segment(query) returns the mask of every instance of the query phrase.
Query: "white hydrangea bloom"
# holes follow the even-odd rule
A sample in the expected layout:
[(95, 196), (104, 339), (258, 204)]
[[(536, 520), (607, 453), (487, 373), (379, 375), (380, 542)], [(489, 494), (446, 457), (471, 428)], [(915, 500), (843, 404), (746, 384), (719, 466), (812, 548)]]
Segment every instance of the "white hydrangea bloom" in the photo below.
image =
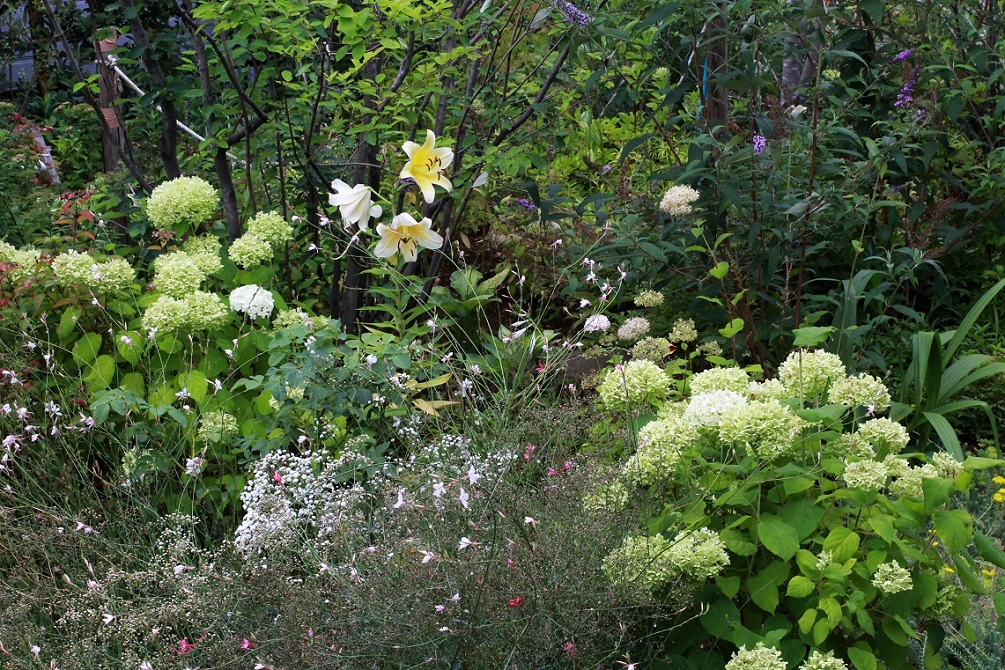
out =
[(602, 314), (594, 314), (587, 318), (584, 327), (584, 332), (605, 332), (611, 327), (611, 323), (608, 317)]
[(240, 313), (244, 313), (252, 319), (269, 317), (274, 309), (274, 300), (271, 292), (257, 285), (252, 284), (239, 287), (230, 294), (230, 305), (232, 309)]
[(749, 376), (743, 369), (732, 367), (714, 367), (693, 376), (689, 384), (692, 394), (699, 394), (722, 390), (734, 391), (741, 394), (747, 392), (750, 381)]
[(684, 418), (693, 425), (701, 427), (715, 427), (719, 426), (723, 418), (730, 410), (747, 404), (746, 398), (734, 391), (722, 390), (698, 394), (692, 397), (684, 414)]
[(780, 651), (772, 647), (767, 647), (759, 641), (754, 649), (748, 649), (745, 645), (740, 647), (738, 651), (734, 653), (725, 667), (726, 670), (786, 670), (787, 666)]

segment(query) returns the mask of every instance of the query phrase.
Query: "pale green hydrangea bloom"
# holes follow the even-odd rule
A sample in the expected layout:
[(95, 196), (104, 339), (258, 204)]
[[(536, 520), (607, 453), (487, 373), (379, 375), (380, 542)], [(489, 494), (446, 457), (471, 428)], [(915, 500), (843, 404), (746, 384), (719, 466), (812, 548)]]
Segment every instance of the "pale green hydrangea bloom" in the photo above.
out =
[(195, 262), (205, 275), (214, 275), (222, 269), (221, 254), (221, 245), (218, 239), (209, 233), (191, 238), (184, 243), (183, 249)]
[(918, 467), (912, 467), (899, 476), (894, 478), (889, 487), (890, 494), (899, 497), (908, 497), (920, 500), (924, 499), (923, 479), (933, 479), (940, 478), (940, 473), (932, 464), (924, 464)]
[(693, 394), (699, 394), (713, 391), (728, 390), (742, 394), (747, 392), (750, 381), (749, 375), (744, 370), (734, 367), (714, 367), (693, 376), (688, 384)]
[(780, 651), (772, 647), (768, 647), (759, 641), (753, 649), (749, 649), (744, 645), (737, 650), (726, 665), (724, 670), (786, 670), (787, 666)]
[(828, 443), (829, 450), (840, 456), (872, 460), (877, 456), (871, 443), (854, 433), (846, 433)]
[(906, 458), (900, 458), (899, 456), (891, 454), (885, 457), (882, 462), (886, 466), (888, 474), (893, 477), (901, 477), (911, 472), (911, 466)]
[(212, 411), (202, 415), (199, 425), (198, 436), (206, 445), (220, 443), (226, 441), (237, 435), (238, 431), (238, 423), (236, 417), (224, 411)]
[(878, 418), (867, 421), (861, 425), (856, 433), (859, 437), (871, 443), (878, 453), (893, 454), (899, 453), (908, 445), (910, 437), (906, 428), (899, 423), (887, 418)]
[(703, 582), (715, 577), (729, 564), (729, 558), (725, 546), (717, 532), (707, 528), (691, 531), (683, 531), (677, 534), (668, 549), (671, 561), (677, 570), (699, 582)]
[(940, 471), (942, 475), (948, 478), (956, 478), (964, 471), (963, 464), (956, 460), (952, 455), (945, 452), (938, 452), (932, 455), (933, 465)]
[(894, 594), (913, 589), (913, 582), (909, 571), (903, 567), (896, 561), (890, 561), (879, 565), (876, 570), (873, 577), (872, 584), (879, 590), (886, 594)]
[(640, 410), (651, 409), (664, 400), (669, 392), (671, 378), (652, 361), (640, 360), (629, 362), (608, 372), (597, 389), (601, 404), (607, 409), (613, 411)]
[[(303, 387), (292, 387), (286, 384), (285, 388), (287, 401), (295, 402), (304, 398), (305, 390)], [(278, 400), (274, 395), (269, 398), (268, 402), (271, 408), (275, 411), (281, 410), (284, 401)]]
[(688, 401), (679, 401), (677, 402), (669, 402), (660, 407), (657, 413), (658, 418), (668, 420), (683, 418), (688, 406)]
[(179, 299), (164, 295), (146, 309), (140, 323), (144, 329), (160, 332), (173, 332), (181, 330), (193, 331), (212, 330), (223, 325), (229, 315), (229, 311), (216, 294), (197, 291)]
[(641, 340), (632, 347), (631, 352), (633, 359), (639, 359), (648, 360), (656, 362), (662, 361), (670, 352), (670, 343), (666, 338), (648, 337)]
[(782, 405), (776, 400), (770, 400), (765, 402), (757, 401), (734, 407), (722, 417), (719, 427), (720, 438), (726, 443), (736, 448), (742, 447), (766, 460), (773, 460), (792, 453), (797, 448), (796, 440), (805, 422), (788, 407)]
[(883, 463), (870, 460), (846, 462), (843, 478), (849, 488), (867, 491), (876, 491), (885, 486), (888, 476), (888, 469)]
[(698, 333), (693, 319), (678, 319), (674, 324), (673, 329), (667, 338), (673, 343), (687, 343), (695, 341), (698, 337)]
[(113, 258), (92, 267), (92, 281), (91, 286), (112, 293), (118, 293), (130, 286), (136, 279), (135, 271), (125, 258)]
[(789, 398), (790, 394), (781, 381), (773, 378), (762, 382), (750, 382), (746, 390), (747, 395), (753, 400), (767, 401), (768, 400), (780, 400)]
[(211, 220), (216, 211), (220, 195), (209, 183), (199, 177), (180, 177), (164, 183), (155, 188), (148, 199), (146, 207), (147, 215), (156, 228), (164, 229), (187, 228), (194, 228)]
[(256, 236), (266, 241), (274, 248), (278, 247), (293, 240), (293, 227), (281, 216), (277, 212), (260, 213), (248, 221), (245, 228), (247, 234)]
[(28, 248), (18, 249), (5, 243), (0, 242), (0, 261), (4, 262), (10, 265), (16, 265), (16, 268), (8, 268), (8, 276), (15, 281), (20, 281), (31, 276), (38, 265), (41, 258), (41, 251), (33, 248)]
[(672, 478), (683, 451), (698, 439), (698, 430), (682, 417), (675, 417), (666, 419), (658, 419), (647, 424), (639, 431), (639, 445), (638, 450), (625, 465), (625, 476), (633, 483), (640, 486), (648, 486), (667, 481)]
[(71, 250), (58, 255), (53, 259), (52, 267), (57, 283), (65, 288), (69, 288), (76, 284), (89, 285), (93, 278), (92, 269), (96, 264), (95, 259), (88, 253), (80, 253), (75, 250)]
[(881, 380), (873, 376), (865, 374), (858, 376), (850, 376), (834, 381), (828, 392), (828, 401), (833, 404), (843, 404), (852, 407), (865, 407), (874, 412), (881, 412), (890, 407), (891, 397), (889, 390)]
[(615, 479), (608, 484), (584, 495), (583, 500), (583, 509), (589, 512), (620, 511), (627, 507), (629, 500), (629, 490), (620, 479)]
[(197, 291), (186, 296), (184, 300), (188, 311), (188, 324), (191, 330), (196, 331), (217, 329), (225, 324), (230, 314), (229, 310), (226, 305), (217, 294), (201, 291)]
[(722, 347), (717, 341), (709, 341), (699, 344), (695, 349), (696, 352), (707, 357), (712, 356), (720, 356), (722, 353)]
[(160, 256), (154, 262), (154, 277), (153, 282), (158, 292), (171, 297), (180, 299), (198, 290), (206, 276), (196, 260), (185, 251), (178, 251)]
[(699, 530), (679, 533), (672, 542), (660, 535), (649, 537), (628, 536), (621, 547), (607, 556), (603, 563), (603, 571), (615, 586), (627, 592), (654, 592), (684, 577), (697, 582), (703, 582), (717, 575), (729, 562), (724, 545), (716, 532), (703, 528)]
[(723, 390), (699, 394), (692, 396), (683, 416), (693, 425), (700, 427), (717, 427), (728, 412), (747, 403), (746, 399), (741, 395), (733, 391)]
[(245, 234), (230, 245), (229, 254), (234, 263), (246, 269), (252, 269), (272, 259), (274, 250), (267, 240), (256, 235)]
[(645, 308), (652, 308), (663, 304), (664, 300), (664, 296), (662, 293), (652, 290), (644, 290), (637, 295), (634, 299), (634, 302), (637, 306)]
[(617, 332), (618, 336), (621, 340), (632, 341), (636, 341), (650, 331), (650, 324), (648, 320), (643, 317), (633, 317), (627, 319)]
[(779, 378), (789, 391), (790, 397), (801, 399), (813, 403), (821, 402), (830, 386), (836, 381), (846, 377), (845, 367), (838, 356), (821, 350), (808, 351), (796, 350), (791, 353), (779, 367)]
[(277, 330), (281, 330), (296, 325), (305, 326), (313, 330), (321, 329), (327, 325), (328, 320), (323, 317), (313, 317), (303, 310), (297, 309), (286, 309), (279, 311), (273, 323), (273, 327)]
[(834, 652), (827, 652), (825, 655), (818, 651), (814, 650), (800, 668), (800, 670), (848, 670), (848, 666), (844, 661), (834, 656)]

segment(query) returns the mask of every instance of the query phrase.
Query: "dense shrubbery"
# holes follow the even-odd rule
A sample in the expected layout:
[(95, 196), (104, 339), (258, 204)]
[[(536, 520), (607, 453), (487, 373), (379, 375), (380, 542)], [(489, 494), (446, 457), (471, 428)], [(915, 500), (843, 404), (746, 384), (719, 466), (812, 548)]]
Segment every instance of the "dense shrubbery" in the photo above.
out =
[[(950, 12), (935, 3), (592, 3), (218, 3), (90, 5), (93, 26), (123, 25), (115, 60), (150, 94), (114, 93), (117, 108), (99, 115), (99, 77), (75, 71), (94, 56), (74, 8), (46, 1), (23, 17), (39, 73), (16, 106), (0, 103), (0, 656), (21, 668), (331, 667), (780, 669), (981, 668), (1002, 665), (1005, 480), (997, 429), (1004, 364), (995, 302), (1002, 288), (1001, 8), (967, 1)], [(51, 147), (54, 171), (42, 163), (38, 136)]]

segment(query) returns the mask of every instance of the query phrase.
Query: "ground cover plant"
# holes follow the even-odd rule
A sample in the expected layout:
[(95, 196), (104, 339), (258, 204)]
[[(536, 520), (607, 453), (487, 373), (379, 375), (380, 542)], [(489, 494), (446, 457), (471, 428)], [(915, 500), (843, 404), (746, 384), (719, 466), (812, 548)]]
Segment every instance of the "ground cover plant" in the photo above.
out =
[(0, 668), (607, 668), (717, 670), (985, 669), (1005, 665), (1005, 464), (999, 440), (1002, 374), (1002, 69), (1001, 8), (993, 3), (806, 2), (417, 2), (139, 2), (77, 4), (46, 0), (0, 9), (0, 158)]

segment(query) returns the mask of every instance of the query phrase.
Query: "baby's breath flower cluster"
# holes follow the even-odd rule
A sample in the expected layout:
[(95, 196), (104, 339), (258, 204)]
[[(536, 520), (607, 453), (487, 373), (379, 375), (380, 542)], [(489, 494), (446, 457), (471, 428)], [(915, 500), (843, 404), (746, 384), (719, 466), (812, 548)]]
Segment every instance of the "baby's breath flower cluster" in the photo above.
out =
[(866, 407), (875, 412), (880, 412), (889, 408), (891, 401), (890, 392), (882, 381), (872, 375), (861, 375), (857, 376), (849, 376), (835, 380), (828, 391), (828, 401), (833, 404), (843, 404), (853, 407)]
[(641, 292), (634, 298), (635, 305), (644, 308), (651, 308), (663, 305), (665, 298), (663, 294), (653, 290), (649, 289)]
[(229, 440), (238, 434), (238, 425), (236, 417), (224, 411), (211, 411), (202, 415), (199, 423), (198, 436), (206, 445), (221, 443)]
[(230, 244), (228, 254), (232, 261), (239, 266), (246, 269), (252, 269), (272, 259), (274, 251), (271, 245), (264, 238), (247, 233)]
[(143, 315), (141, 322), (143, 328), (157, 332), (194, 331), (213, 330), (222, 326), (229, 316), (229, 311), (216, 294), (199, 291), (195, 291), (181, 299), (177, 299), (164, 295), (147, 308)]
[(759, 641), (753, 649), (749, 649), (743, 644), (732, 656), (730, 660), (725, 666), (726, 670), (786, 670), (787, 665), (783, 659), (781, 652), (773, 647), (768, 647)]
[(360, 482), (353, 482), (352, 473), (361, 473), (373, 463), (360, 453), (348, 448), (336, 457), (324, 450), (300, 456), (284, 451), (271, 452), (257, 463), (241, 496), (246, 515), (236, 532), (235, 547), (248, 560), (258, 556), (262, 568), (267, 566), (266, 559), (284, 551), (300, 552), (304, 543), (315, 551), (322, 552), (327, 548), (354, 544), (366, 526), (365, 503), (371, 497)]
[(618, 337), (622, 340), (633, 341), (637, 340), (649, 332), (650, 328), (650, 324), (648, 320), (643, 317), (632, 317), (627, 319), (624, 323), (618, 330)]
[(697, 429), (680, 416), (663, 419), (657, 419), (645, 425), (639, 432), (639, 448), (625, 466), (625, 475), (632, 483), (642, 486), (648, 486), (666, 481), (673, 477), (675, 471), (683, 450), (692, 445), (699, 438)]
[(696, 427), (718, 427), (725, 416), (736, 408), (747, 404), (745, 397), (734, 391), (722, 390), (693, 395), (683, 415), (686, 420)]
[(669, 214), (677, 216), (683, 216), (692, 213), (692, 203), (699, 199), (700, 193), (691, 187), (686, 185), (676, 185), (669, 188), (664, 195), (660, 203), (660, 209)]
[(820, 350), (808, 351), (798, 350), (792, 352), (779, 367), (779, 378), (790, 393), (790, 397), (803, 399), (808, 402), (817, 403), (821, 401), (832, 384), (839, 379), (844, 379), (846, 375), (845, 366), (836, 355)]
[(719, 427), (719, 434), (722, 441), (736, 448), (742, 447), (766, 460), (773, 460), (792, 453), (798, 445), (796, 440), (805, 422), (789, 408), (772, 399), (767, 401), (756, 401), (734, 407), (722, 417)]
[(671, 379), (659, 366), (649, 360), (636, 360), (615, 368), (607, 373), (597, 389), (601, 404), (610, 411), (641, 410), (654, 407), (668, 396)]
[(689, 382), (689, 386), (693, 394), (698, 394), (726, 390), (742, 394), (748, 391), (750, 380), (749, 376), (743, 369), (732, 367), (714, 367), (694, 375)]
[(219, 198), (218, 192), (206, 181), (197, 177), (180, 177), (164, 183), (155, 188), (148, 199), (146, 207), (147, 216), (155, 227), (162, 229), (184, 228), (194, 228), (209, 221), (216, 211)]
[(183, 251), (178, 251), (158, 257), (154, 263), (154, 284), (158, 292), (174, 298), (182, 298), (198, 290), (206, 275), (196, 258)]
[(872, 581), (873, 585), (879, 590), (888, 595), (910, 590), (913, 588), (913, 582), (909, 571), (903, 567), (896, 561), (879, 564), (874, 574)]
[(230, 296), (230, 305), (233, 310), (245, 314), (252, 319), (269, 317), (274, 309), (274, 299), (270, 291), (260, 286), (252, 284), (253, 285), (245, 285), (233, 290)]
[(669, 355), (671, 346), (668, 339), (656, 337), (648, 337), (642, 339), (632, 347), (631, 352), (633, 359), (642, 359), (656, 362), (660, 362)]
[(698, 337), (698, 333), (693, 319), (678, 319), (674, 324), (673, 328), (668, 337), (671, 343), (680, 344), (685, 344), (695, 341)]

